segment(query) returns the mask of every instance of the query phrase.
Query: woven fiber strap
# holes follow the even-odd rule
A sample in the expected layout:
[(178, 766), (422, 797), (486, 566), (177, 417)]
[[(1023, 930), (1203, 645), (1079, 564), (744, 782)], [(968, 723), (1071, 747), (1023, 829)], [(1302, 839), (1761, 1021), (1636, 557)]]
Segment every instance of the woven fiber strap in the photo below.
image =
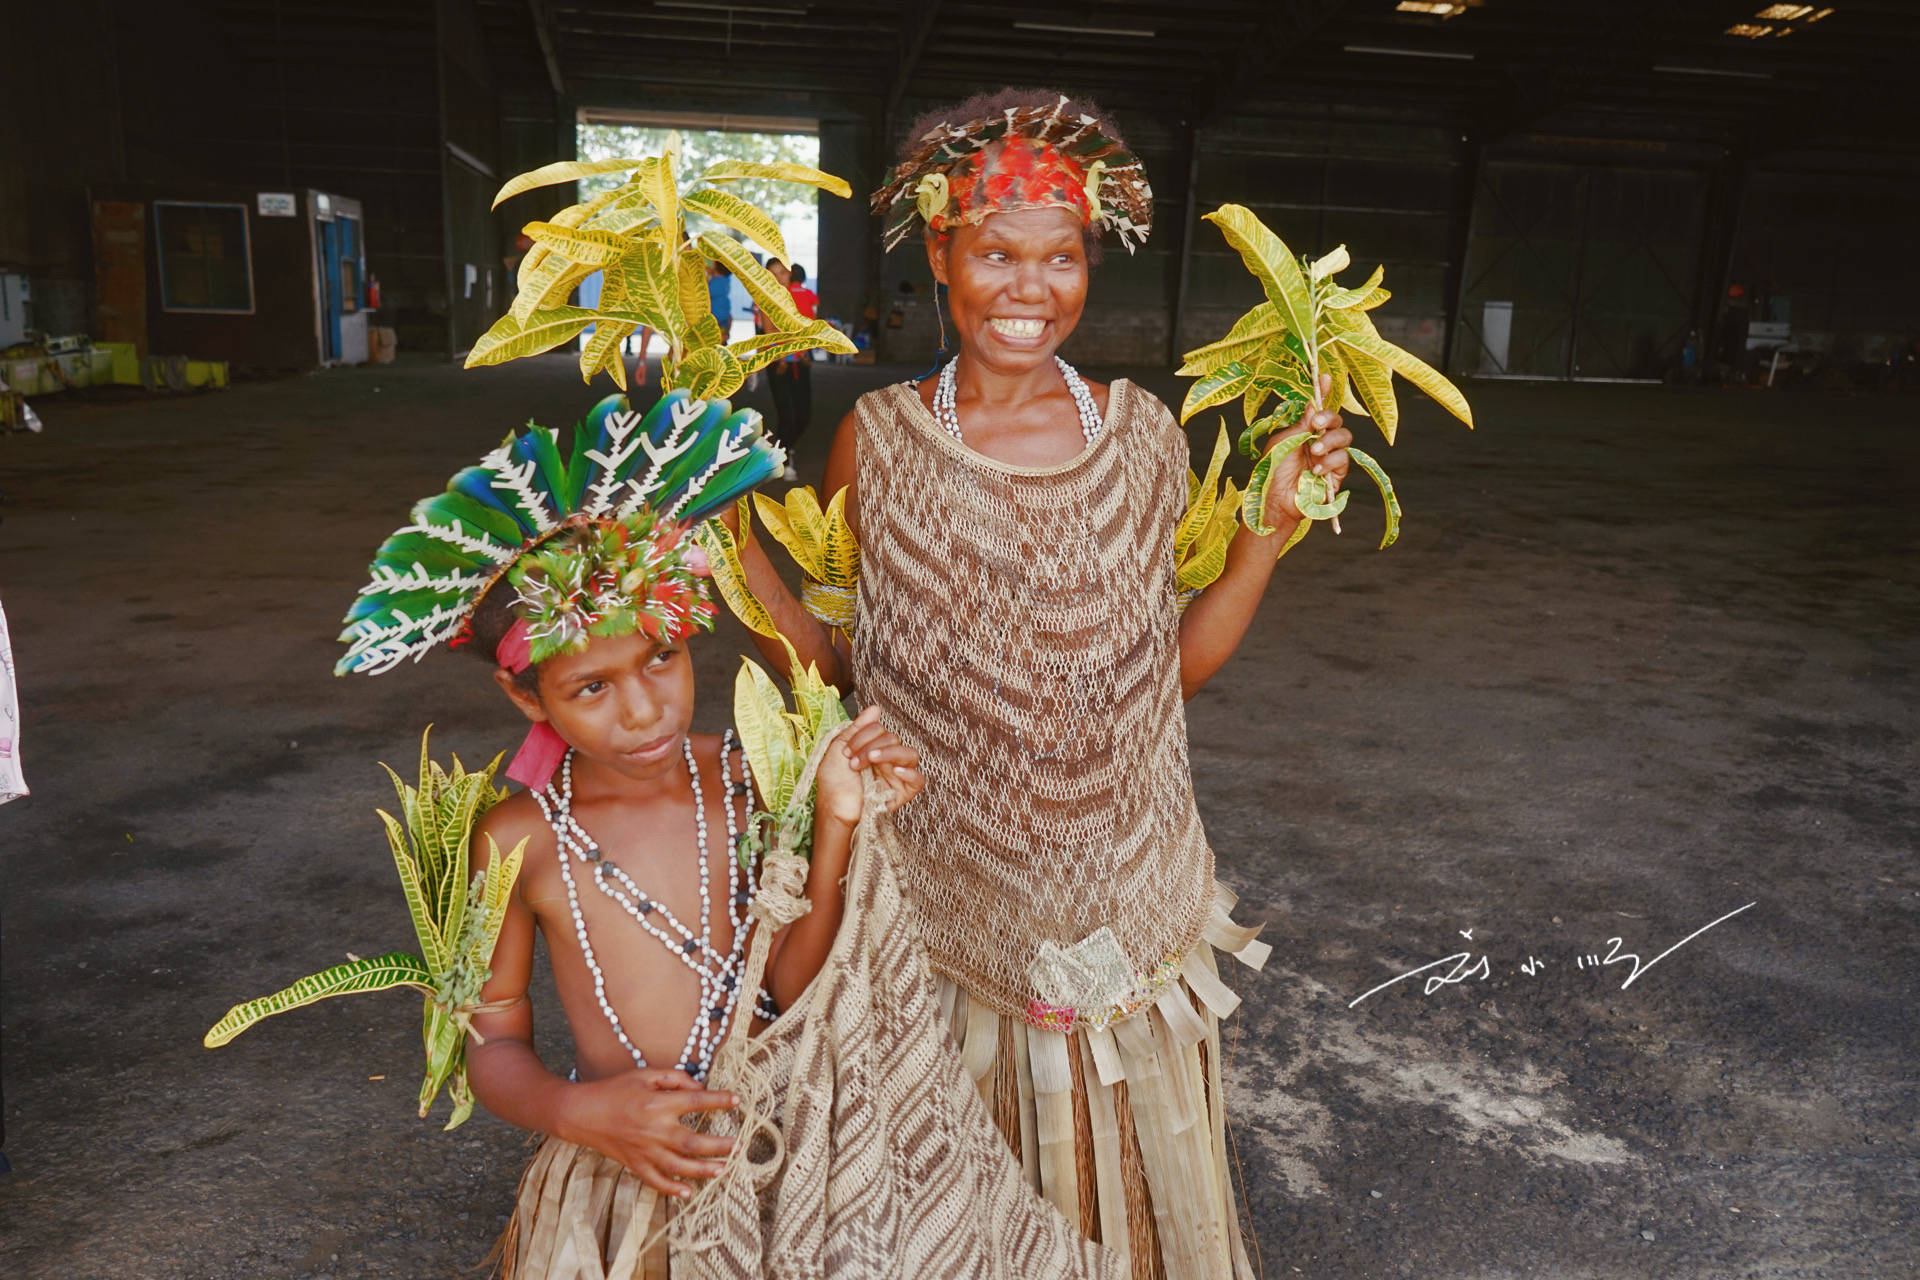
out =
[(858, 588), (825, 583), (809, 578), (803, 581), (800, 600), (802, 605), (810, 615), (825, 625), (851, 633), (855, 623)]

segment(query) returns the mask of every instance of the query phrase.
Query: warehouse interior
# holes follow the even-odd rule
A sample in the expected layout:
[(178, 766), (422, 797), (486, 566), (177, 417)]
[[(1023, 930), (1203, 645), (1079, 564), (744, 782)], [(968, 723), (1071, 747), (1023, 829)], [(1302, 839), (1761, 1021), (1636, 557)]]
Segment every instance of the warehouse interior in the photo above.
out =
[[(1454, 378), (1476, 409), (1471, 435), (1411, 388), (1390, 464), (1407, 511), (1399, 545), (1377, 554), (1378, 501), (1288, 556), (1238, 657), (1187, 709), (1197, 790), (1220, 872), (1277, 949), (1265, 972), (1240, 974), (1225, 1077), (1248, 1218), (1266, 1276), (1873, 1276), (1920, 1270), (1920, 985), (1919, 769), (1920, 534), (1920, 132), (1906, 76), (1920, 50), (1920, 8), (1901, 0), (1583, 4), (1576, 0), (402, 0), (75, 0), (8, 13), (0, 118), (0, 599), (11, 632), (28, 797), (0, 807), (0, 1238), (0, 1269), (19, 1276), (431, 1276), (479, 1264), (509, 1211), (524, 1135), (484, 1114), (452, 1134), (414, 1116), (412, 1003), (396, 996), (315, 1005), (211, 1054), (199, 1036), (232, 1002), (338, 959), (411, 944), (373, 808), (432, 722), (437, 748), (482, 761), (516, 741), (511, 709), (462, 662), (424, 662), (371, 682), (332, 678), (337, 620), (392, 517), (521, 422), (570, 423), (613, 386), (583, 386), (571, 351), (465, 372), (461, 359), (510, 306), (523, 228), (574, 201), (566, 184), (489, 206), (508, 177), (578, 155), (587, 125), (805, 137), (854, 198), (818, 197), (811, 286), (861, 354), (817, 365), (801, 482), (819, 484), (831, 428), (863, 392), (927, 372), (943, 333), (920, 246), (884, 252), (867, 201), (921, 112), (1006, 85), (1058, 87), (1111, 110), (1152, 177), (1155, 230), (1137, 253), (1108, 248), (1065, 356), (1102, 381), (1124, 376), (1178, 405), (1180, 353), (1220, 337), (1260, 292), (1204, 213), (1243, 203), (1305, 254), (1344, 246), (1393, 290), (1379, 332)], [(727, 619), (698, 652), (702, 728), (719, 729), (746, 633)], [(1356, 995), (1463, 947), (1489, 976)], [(1627, 990), (1605, 957), (1632, 950), (1661, 963)], [(541, 1044), (564, 1063), (565, 1025), (547, 1002)]]

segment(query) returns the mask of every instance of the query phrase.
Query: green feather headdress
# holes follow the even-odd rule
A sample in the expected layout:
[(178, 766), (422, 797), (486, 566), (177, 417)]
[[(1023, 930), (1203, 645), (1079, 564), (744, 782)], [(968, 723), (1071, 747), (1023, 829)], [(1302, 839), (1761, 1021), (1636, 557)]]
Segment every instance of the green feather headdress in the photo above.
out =
[(759, 413), (675, 390), (642, 416), (620, 396), (603, 399), (573, 431), (571, 455), (562, 455), (556, 432), (533, 424), (451, 479), (445, 491), (415, 505), (411, 520), (382, 543), (340, 637), (349, 647), (334, 671), (378, 674), (463, 634), (480, 599), (505, 576), (520, 595), (516, 611), (527, 623), (533, 662), (584, 646), (588, 636), (683, 630), (698, 611), (685, 592), (698, 589), (699, 564), (683, 531), (785, 468), (785, 452), (761, 434)]

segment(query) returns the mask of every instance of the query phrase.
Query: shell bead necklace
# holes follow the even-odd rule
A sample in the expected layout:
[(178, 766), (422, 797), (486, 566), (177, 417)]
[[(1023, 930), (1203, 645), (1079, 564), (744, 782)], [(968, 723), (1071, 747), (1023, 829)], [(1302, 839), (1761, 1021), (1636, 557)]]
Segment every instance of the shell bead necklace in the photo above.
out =
[[(626, 871), (605, 859), (597, 843), (572, 814), (572, 750), (564, 758), (558, 783), (532, 793), (557, 840), (569, 907), (584, 960), (593, 980), (595, 997), (616, 1036), (639, 1068), (648, 1065), (643, 1054), (631, 1041), (606, 995), (604, 975), (589, 939), (571, 864), (575, 858), (594, 869), (590, 878), (596, 887), (695, 973), (700, 983), (700, 1001), (677, 1066), (698, 1081), (704, 1078), (735, 1011), (747, 937), (747, 907), (752, 898), (752, 865), (742, 867), (729, 857), (728, 916), (733, 926), (733, 945), (724, 956), (712, 947), (711, 876), (706, 808), (699, 768), (690, 740), (683, 740), (683, 754), (692, 784), (699, 860), (700, 931), (696, 934), (661, 903), (648, 896)], [(731, 729), (723, 737), (720, 762), (729, 850), (739, 846), (734, 798), (747, 792), (746, 778), (730, 779), (729, 762), (736, 747)], [(772, 1013), (763, 991), (760, 1001), (762, 1014)]]
[[(1089, 388), (1075, 369), (1063, 359), (1055, 355), (1054, 360), (1076, 405), (1086, 445), (1091, 446), (1102, 430), (1103, 422)], [(933, 405), (936, 421), (953, 438), (964, 443), (957, 412), (956, 358), (942, 368), (935, 386)]]

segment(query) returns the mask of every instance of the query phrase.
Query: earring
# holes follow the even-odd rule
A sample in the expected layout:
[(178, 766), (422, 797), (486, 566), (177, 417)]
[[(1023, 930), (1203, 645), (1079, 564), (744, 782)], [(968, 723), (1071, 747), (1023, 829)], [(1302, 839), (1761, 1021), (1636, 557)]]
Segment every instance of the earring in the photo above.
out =
[(941, 300), (947, 289), (946, 285), (936, 281), (934, 287), (934, 297), (937, 321), (939, 325), (940, 343), (929, 369), (913, 380), (918, 381), (930, 376), (938, 371), (949, 352), (949, 340), (944, 321), (944, 316)]

